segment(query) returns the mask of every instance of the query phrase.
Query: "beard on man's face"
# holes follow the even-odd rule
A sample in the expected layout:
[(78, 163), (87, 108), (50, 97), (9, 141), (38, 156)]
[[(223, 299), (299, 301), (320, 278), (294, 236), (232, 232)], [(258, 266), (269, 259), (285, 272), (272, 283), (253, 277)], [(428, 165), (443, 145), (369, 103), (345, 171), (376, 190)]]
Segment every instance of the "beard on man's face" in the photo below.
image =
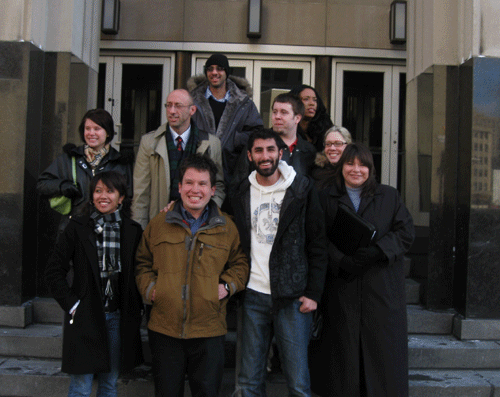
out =
[(272, 162), (272, 163), (271, 167), (265, 168), (261, 168), (261, 164), (269, 162), (267, 160), (265, 161), (259, 162), (258, 164), (254, 161), (252, 161), (253, 166), (259, 175), (266, 177), (273, 175), (274, 173), (278, 167), (279, 163), (279, 159), (275, 159), (277, 160), (268, 160)]

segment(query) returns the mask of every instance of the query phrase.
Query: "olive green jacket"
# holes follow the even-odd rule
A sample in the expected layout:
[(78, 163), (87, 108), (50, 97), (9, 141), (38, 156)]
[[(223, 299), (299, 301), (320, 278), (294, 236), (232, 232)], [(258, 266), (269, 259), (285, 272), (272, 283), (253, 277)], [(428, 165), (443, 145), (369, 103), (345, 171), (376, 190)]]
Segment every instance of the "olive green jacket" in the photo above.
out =
[[(219, 283), (228, 284), (231, 296), (245, 288), (249, 272), (248, 260), (241, 247), (238, 231), (232, 220), (218, 208), (213, 201), (209, 201), (209, 213), (207, 221), (192, 235), (189, 227), (183, 219), (180, 210), (181, 202), (177, 201), (171, 211), (159, 214), (149, 223), (144, 232), (136, 254), (136, 283), (144, 302), (153, 305), (148, 326), (153, 331), (177, 338), (188, 338), (211, 337), (223, 335), (227, 333), (226, 316), (226, 306), (228, 298), (218, 299)], [(154, 302), (150, 301), (155, 290)]]

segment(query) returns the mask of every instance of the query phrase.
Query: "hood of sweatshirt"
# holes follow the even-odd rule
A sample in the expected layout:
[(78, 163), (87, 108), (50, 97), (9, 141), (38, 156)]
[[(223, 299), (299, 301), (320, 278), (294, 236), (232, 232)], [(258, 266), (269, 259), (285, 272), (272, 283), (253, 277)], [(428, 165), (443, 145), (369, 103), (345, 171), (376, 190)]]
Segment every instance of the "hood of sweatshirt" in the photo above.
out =
[(256, 178), (257, 171), (255, 170), (250, 174), (248, 178), (251, 185), (259, 191), (261, 195), (266, 194), (271, 194), (279, 191), (283, 191), (287, 189), (292, 183), (296, 175), (296, 171), (289, 165), (284, 161), (280, 160), (278, 165), (278, 169), (281, 175), (280, 179), (275, 184), (268, 186), (264, 186), (259, 184)]

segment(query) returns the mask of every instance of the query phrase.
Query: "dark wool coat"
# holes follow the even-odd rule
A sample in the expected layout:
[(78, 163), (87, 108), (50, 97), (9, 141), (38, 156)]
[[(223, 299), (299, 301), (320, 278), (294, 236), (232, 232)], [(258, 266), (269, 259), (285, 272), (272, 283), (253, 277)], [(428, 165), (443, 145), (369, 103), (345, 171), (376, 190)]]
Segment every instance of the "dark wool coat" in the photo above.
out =
[(323, 151), (317, 153), (311, 173), (312, 178), (315, 180), (315, 186), (319, 192), (320, 191), (331, 186), (334, 182), (334, 177), (336, 170), (335, 165), (330, 163), (327, 158)]
[[(105, 317), (101, 294), (99, 270), (95, 235), (93, 231), (93, 221), (88, 217), (72, 218), (61, 236), (47, 265), (45, 273), (45, 279), (52, 294), (64, 311), (62, 371), (71, 374), (86, 374), (110, 371), (108, 341), (105, 323)], [(142, 234), (142, 230), (139, 224), (123, 216), (122, 221), (120, 246), (122, 271), (120, 277), (120, 303), (121, 371), (127, 371), (142, 363), (142, 345), (139, 331), (143, 305), (135, 283), (134, 272), (134, 256)], [(70, 261), (72, 261), (74, 270), (73, 285), (69, 287), (66, 277), (70, 269)], [(69, 324), (70, 316), (69, 311), (79, 299), (80, 301), (75, 313), (73, 324)]]
[[(305, 296), (319, 303), (323, 289), (327, 262), (325, 228), (323, 221), (323, 212), (319, 204), (317, 193), (313, 186), (312, 179), (298, 173), (285, 194), (280, 212), (279, 222), (269, 260), (271, 291), (273, 306), (275, 310), (285, 306), (301, 296)], [(235, 222), (240, 234), (241, 244), (244, 251), (250, 259), (251, 224), (250, 215), (250, 183), (248, 178), (242, 181), (232, 201), (235, 212)]]
[[(384, 396), (403, 397), (408, 395), (408, 355), (405, 280), (402, 258), (411, 246), (414, 238), (414, 229), (411, 216), (394, 188), (379, 184), (373, 196), (361, 200), (358, 214), (377, 227), (376, 244), (386, 256), (387, 260), (369, 265), (363, 274), (350, 281), (338, 276), (338, 265), (343, 255), (335, 245), (334, 241), (329, 241), (329, 253), (330, 259), (322, 305), (324, 324), (321, 340), (312, 342), (310, 347), (311, 375), (312, 390), (323, 396), (359, 396), (364, 394), (360, 388), (360, 383), (365, 383), (368, 391), (367, 396), (379, 397)], [(320, 193), (320, 200), (325, 213), (328, 236), (335, 218), (339, 201), (353, 208), (351, 201), (347, 194), (342, 194), (334, 186)]]

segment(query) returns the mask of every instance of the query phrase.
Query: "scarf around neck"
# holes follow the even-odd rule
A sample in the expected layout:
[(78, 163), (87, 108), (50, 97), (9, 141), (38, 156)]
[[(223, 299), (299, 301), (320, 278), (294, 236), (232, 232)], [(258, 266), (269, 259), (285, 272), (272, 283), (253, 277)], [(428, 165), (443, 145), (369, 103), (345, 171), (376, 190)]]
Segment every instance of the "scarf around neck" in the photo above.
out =
[(96, 210), (91, 214), (91, 218), (94, 222), (94, 232), (96, 235), (96, 243), (100, 274), (102, 294), (105, 310), (112, 311), (116, 310), (117, 306), (118, 292), (118, 278), (121, 271), (120, 248), (120, 227), (122, 222), (119, 210), (109, 214), (102, 214)]
[(101, 161), (109, 152), (110, 148), (110, 144), (109, 143), (105, 145), (101, 148), (102, 149), (96, 151), (86, 144), (84, 146), (84, 153), (87, 161), (91, 167), (93, 169), (94, 169), (99, 165)]

